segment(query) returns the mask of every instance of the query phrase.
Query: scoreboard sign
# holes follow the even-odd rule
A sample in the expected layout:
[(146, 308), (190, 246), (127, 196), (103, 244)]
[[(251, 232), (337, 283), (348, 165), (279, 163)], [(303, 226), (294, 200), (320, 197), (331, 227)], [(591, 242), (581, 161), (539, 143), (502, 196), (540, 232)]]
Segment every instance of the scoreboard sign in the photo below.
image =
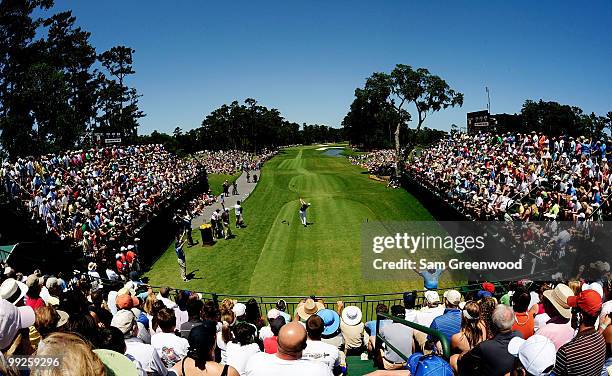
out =
[(96, 132), (93, 134), (95, 143), (100, 146), (105, 145), (121, 144), (123, 135), (119, 132)]
[(494, 130), (495, 121), (490, 115), (488, 110), (481, 110), (483, 111), (469, 112), (467, 114), (467, 127), (468, 133), (486, 132)]

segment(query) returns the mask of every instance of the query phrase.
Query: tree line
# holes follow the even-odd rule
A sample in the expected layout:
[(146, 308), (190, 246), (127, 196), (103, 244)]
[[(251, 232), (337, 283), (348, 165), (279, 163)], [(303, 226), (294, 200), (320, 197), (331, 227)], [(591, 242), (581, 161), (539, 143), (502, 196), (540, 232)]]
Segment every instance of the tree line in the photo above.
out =
[(263, 149), (295, 144), (307, 144), (327, 142), (339, 142), (344, 140), (344, 130), (323, 125), (302, 123), (301, 127), (298, 123), (288, 121), (283, 117), (278, 109), (265, 107), (252, 98), (247, 98), (241, 103), (235, 100), (229, 104), (225, 104), (214, 110), (203, 119), (200, 127), (185, 132), (180, 127), (176, 127), (171, 135), (155, 131), (148, 135), (139, 137), (138, 142), (143, 143), (161, 143), (170, 151), (180, 153), (190, 153), (200, 150), (224, 150), (233, 149), (247, 151), (256, 153)]
[(583, 112), (580, 107), (561, 104), (554, 101), (544, 101), (540, 99), (539, 101), (531, 100), (526, 100), (523, 105), (519, 114), (501, 114), (495, 115), (498, 132), (521, 132), (526, 133), (534, 131), (550, 135), (566, 135), (574, 137), (581, 136), (597, 139), (605, 138), (612, 129), (612, 110), (604, 115), (598, 115), (593, 112), (589, 114)]
[(90, 42), (91, 33), (78, 26), (71, 10), (44, 16), (54, 5), (53, 0), (5, 0), (0, 3), (0, 141), (4, 153), (12, 157), (41, 154), (91, 145), (91, 131), (98, 130), (120, 132), (128, 139), (135, 137), (139, 118), (146, 116), (138, 107), (139, 94), (136, 89), (127, 85), (128, 77), (135, 73), (133, 67), (133, 49), (125, 46), (116, 46), (99, 54)]

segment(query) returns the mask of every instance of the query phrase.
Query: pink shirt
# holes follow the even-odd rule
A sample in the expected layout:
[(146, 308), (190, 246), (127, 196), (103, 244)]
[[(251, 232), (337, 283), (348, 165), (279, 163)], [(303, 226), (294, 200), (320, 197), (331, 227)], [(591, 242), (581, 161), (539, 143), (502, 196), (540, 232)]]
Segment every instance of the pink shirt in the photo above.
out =
[(538, 330), (537, 334), (544, 336), (550, 339), (554, 344), (557, 350), (562, 346), (567, 343), (574, 338), (575, 331), (569, 322), (566, 324), (561, 324), (549, 323), (544, 326)]

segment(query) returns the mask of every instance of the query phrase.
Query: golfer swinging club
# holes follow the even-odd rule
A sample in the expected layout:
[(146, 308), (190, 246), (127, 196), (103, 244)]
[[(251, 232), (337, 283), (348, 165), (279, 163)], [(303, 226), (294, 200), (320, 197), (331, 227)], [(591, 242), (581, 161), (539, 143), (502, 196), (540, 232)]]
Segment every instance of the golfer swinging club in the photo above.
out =
[(305, 228), (306, 226), (307, 228), (307, 220), (306, 211), (310, 205), (310, 203), (305, 202), (300, 196), (300, 206), (299, 213), (301, 221)]

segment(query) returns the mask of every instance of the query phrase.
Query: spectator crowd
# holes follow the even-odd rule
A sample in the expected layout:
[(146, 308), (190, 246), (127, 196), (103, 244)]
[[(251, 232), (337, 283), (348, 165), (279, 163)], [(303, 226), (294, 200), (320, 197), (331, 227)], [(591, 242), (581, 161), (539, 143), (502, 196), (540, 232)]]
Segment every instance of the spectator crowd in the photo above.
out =
[(388, 176), (393, 174), (396, 162), (396, 154), (395, 150), (387, 149), (349, 156), (349, 159), (351, 163), (369, 171), (372, 174)]
[[(523, 281), (495, 285), (487, 282), (463, 295), (458, 290), (445, 290), (441, 297), (437, 290), (407, 292), (390, 307), (381, 303), (376, 308), (376, 313), (385, 313), (436, 330), (428, 334), (389, 319), (366, 321), (360, 307), (339, 301), (329, 303), (313, 296), (300, 300), (292, 313), (283, 299), (265, 313), (254, 298), (243, 303), (225, 298), (221, 302), (205, 299), (199, 293), (163, 287), (155, 290), (135, 277), (127, 281), (100, 280), (95, 273), (67, 276), (44, 275), (38, 270), (26, 276), (4, 265), (0, 288), (0, 375), (18, 375), (15, 360), (19, 355), (58, 358), (54, 374), (87, 375), (186, 375), (199, 374), (224, 375), (338, 375), (350, 373), (346, 356), (359, 355), (363, 359), (371, 359), (378, 368), (372, 375), (609, 375), (612, 370), (612, 335), (609, 272), (597, 281), (574, 280), (553, 285)], [(42, 367), (31, 366), (30, 375), (47, 375)], [(442, 350), (447, 343), (450, 357), (445, 357)]]
[[(208, 173), (234, 173), (241, 170), (248, 171), (257, 169), (277, 152), (265, 149), (257, 155), (239, 151), (204, 152), (193, 158), (180, 158), (166, 151), (162, 145), (137, 145), (123, 147), (117, 146), (52, 154), (36, 157), (20, 158), (13, 162), (4, 161), (0, 169), (0, 179), (3, 189), (22, 212), (52, 236), (56, 236), (81, 249), (86, 260), (91, 261), (90, 267), (104, 266), (107, 279), (116, 279), (140, 268), (135, 257), (138, 251), (138, 231), (163, 208), (171, 206), (204, 176), (205, 168)], [(190, 229), (192, 218), (203, 213), (206, 206), (212, 205), (218, 198), (209, 191), (197, 195), (174, 209), (176, 214), (174, 220), (179, 223), (180, 228)]]
[(609, 195), (612, 178), (608, 161), (612, 145), (606, 140), (596, 140), (583, 137), (550, 137), (534, 132), (530, 134), (457, 134), (441, 141), (435, 146), (425, 149), (405, 166), (406, 171), (417, 181), (437, 193), (445, 200), (473, 219), (490, 220), (507, 218), (525, 221), (556, 219), (566, 221), (576, 221), (590, 218), (599, 219), (610, 216), (609, 206), (604, 205)]
[(181, 196), (185, 191), (204, 171), (198, 163), (177, 157), (169, 153), (160, 145), (141, 145), (122, 147), (109, 147), (18, 159), (15, 163), (4, 162), (0, 174), (4, 190), (29, 212), (31, 219), (44, 225), (47, 233), (54, 234), (81, 246), (85, 255), (94, 261), (104, 250), (115, 251), (132, 241), (139, 228), (145, 223), (164, 205)]
[(245, 171), (260, 170), (263, 163), (277, 154), (277, 150), (268, 149), (264, 149), (256, 154), (238, 150), (202, 151), (195, 153), (195, 157), (204, 165), (208, 173), (231, 175), (241, 171)]

